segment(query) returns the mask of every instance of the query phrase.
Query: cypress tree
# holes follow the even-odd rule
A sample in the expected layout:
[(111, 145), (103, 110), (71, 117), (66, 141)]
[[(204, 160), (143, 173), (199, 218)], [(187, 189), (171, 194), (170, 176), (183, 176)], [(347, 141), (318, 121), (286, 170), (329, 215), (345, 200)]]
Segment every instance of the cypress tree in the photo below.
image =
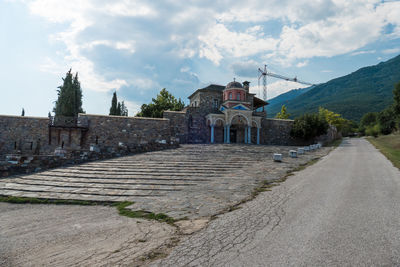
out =
[(122, 115), (121, 112), (121, 104), (122, 103), (118, 102), (117, 109), (117, 114), (115, 115), (121, 116)]
[(25, 112), (23, 107), (22, 109), (21, 116), (25, 116)]
[(128, 110), (124, 103), (124, 101), (122, 101), (121, 104), (121, 116), (128, 116)]
[(114, 92), (113, 95), (111, 103), (111, 106), (109, 115), (118, 115), (118, 102), (116, 92)]
[(65, 78), (63, 78), (63, 85), (58, 87), (58, 98), (56, 102), (55, 101), (55, 106), (53, 110), (56, 116), (65, 116), (76, 117), (78, 113), (83, 113), (82, 104), (82, 93), (79, 80), (78, 82), (78, 76), (77, 72), (74, 78), (70, 68), (70, 70), (67, 73)]

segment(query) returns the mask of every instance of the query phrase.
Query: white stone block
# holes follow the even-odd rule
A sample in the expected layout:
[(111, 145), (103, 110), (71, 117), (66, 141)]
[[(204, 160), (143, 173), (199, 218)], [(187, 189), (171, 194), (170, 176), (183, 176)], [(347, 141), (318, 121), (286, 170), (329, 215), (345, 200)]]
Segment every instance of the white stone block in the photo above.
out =
[(297, 158), (297, 151), (295, 150), (290, 150), (289, 153), (290, 157), (295, 158)]
[(66, 153), (66, 150), (65, 150), (60, 147), (58, 148), (56, 148), (54, 152), (54, 155), (57, 156), (61, 157), (65, 157)]
[(93, 152), (100, 153), (100, 148), (96, 145), (90, 145), (90, 149), (89, 150)]
[(304, 147), (304, 150), (305, 152), (310, 151), (310, 147), (309, 146), (305, 146), (307, 147)]
[(274, 153), (273, 156), (273, 160), (277, 162), (282, 162), (282, 154)]
[(298, 148), (297, 153), (300, 155), (304, 154), (304, 148)]

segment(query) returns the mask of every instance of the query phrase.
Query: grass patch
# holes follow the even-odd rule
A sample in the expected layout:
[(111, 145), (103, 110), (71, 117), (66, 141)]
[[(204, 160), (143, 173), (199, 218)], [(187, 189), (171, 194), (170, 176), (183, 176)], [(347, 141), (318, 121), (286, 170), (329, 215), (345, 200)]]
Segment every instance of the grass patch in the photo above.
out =
[(388, 135), (385, 135), (374, 138), (375, 137), (367, 137), (366, 139), (371, 143), (384, 155), (393, 163), (393, 165), (400, 169), (400, 134), (392, 134)]
[(0, 202), (5, 202), (17, 204), (46, 204), (67, 205), (85, 205), (90, 206), (102, 204), (101, 205), (109, 204), (110, 203), (102, 202), (87, 201), (81, 200), (66, 200), (46, 199), (32, 198), (26, 197), (4, 196), (0, 196)]
[(138, 210), (140, 211), (134, 211), (126, 208), (129, 206), (133, 204), (133, 202), (126, 201), (124, 202), (118, 202), (112, 205), (117, 208), (117, 209), (120, 215), (132, 218), (141, 218), (160, 221), (161, 222), (165, 222), (169, 224), (173, 224), (176, 220), (170, 217), (165, 214), (161, 213), (156, 214), (151, 212), (144, 211)]
[(116, 207), (120, 215), (132, 218), (140, 218), (152, 220), (156, 220), (161, 222), (165, 222), (169, 224), (173, 224), (176, 220), (162, 213), (155, 214), (155, 213), (144, 211), (133, 211), (125, 207), (132, 205), (134, 202), (106, 202), (96, 201), (74, 200), (68, 200), (48, 199), (32, 198), (26, 197), (4, 196), (0, 196), (0, 202), (4, 202), (16, 204), (44, 204), (67, 205), (76, 205), (93, 206), (97, 205), (112, 206)]

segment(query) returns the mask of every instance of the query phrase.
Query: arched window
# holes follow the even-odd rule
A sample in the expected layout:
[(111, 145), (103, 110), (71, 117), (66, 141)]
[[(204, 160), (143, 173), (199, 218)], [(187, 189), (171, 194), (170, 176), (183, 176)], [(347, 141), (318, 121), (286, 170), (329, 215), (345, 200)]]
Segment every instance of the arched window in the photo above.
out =
[(239, 102), (241, 98), (240, 97), (240, 93), (238, 91), (237, 95), (237, 99)]
[(232, 92), (230, 92), (229, 95), (229, 100), (232, 100)]

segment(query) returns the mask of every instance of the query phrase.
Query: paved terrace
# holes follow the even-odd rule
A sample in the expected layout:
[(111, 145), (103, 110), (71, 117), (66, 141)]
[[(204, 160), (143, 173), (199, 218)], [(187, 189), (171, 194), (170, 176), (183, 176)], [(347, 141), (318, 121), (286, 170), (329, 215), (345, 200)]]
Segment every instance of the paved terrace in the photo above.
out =
[[(312, 159), (327, 154), (330, 148), (323, 148), (313, 152), (308, 152), (296, 159), (288, 158), (288, 151), (295, 147), (242, 145), (183, 145), (177, 149), (152, 152), (54, 169), (35, 174), (15, 176), (11, 178), (0, 179), (0, 195), (7, 195), (25, 197), (60, 199), (71, 199), (105, 201), (134, 201), (133, 210), (144, 210), (158, 213), (163, 212), (174, 218), (180, 218), (184, 217), (195, 218), (213, 215), (249, 196), (256, 186), (264, 180), (278, 178), (289, 170), (307, 162)], [(284, 159), (282, 163), (273, 162), (272, 153), (283, 153)]]

